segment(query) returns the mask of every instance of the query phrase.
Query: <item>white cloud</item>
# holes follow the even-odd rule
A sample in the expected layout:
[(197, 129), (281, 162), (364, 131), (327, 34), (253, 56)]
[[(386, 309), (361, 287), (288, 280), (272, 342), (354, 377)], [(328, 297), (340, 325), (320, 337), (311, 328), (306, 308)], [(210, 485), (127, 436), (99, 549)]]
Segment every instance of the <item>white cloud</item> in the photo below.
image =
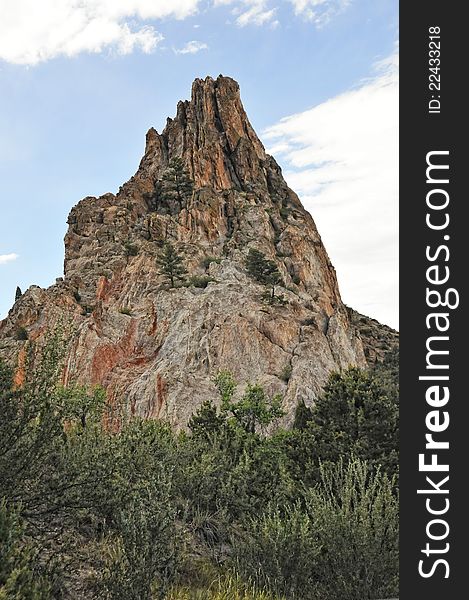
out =
[(202, 50), (208, 49), (208, 44), (198, 41), (194, 40), (186, 43), (182, 48), (178, 49), (174, 49), (175, 54), (193, 54), (197, 53)]
[(214, 0), (214, 6), (231, 5), (235, 5), (233, 9), (233, 13), (236, 17), (235, 21), (238, 26), (243, 27), (249, 25), (255, 25), (259, 26), (267, 24), (275, 26), (279, 23), (274, 19), (278, 8), (274, 7), (270, 8), (270, 4), (269, 0)]
[(288, 0), (293, 6), (296, 14), (301, 16), (308, 20), (313, 22), (318, 28), (326, 24), (335, 16), (339, 14), (349, 6), (352, 0)]
[(374, 77), (361, 82), (358, 86), (304, 112), (287, 117), (265, 131), (264, 136), (271, 144), (270, 153), (279, 155), (280, 160), (287, 168), (285, 175), (292, 188), (299, 193), (306, 207), (313, 215), (338, 274), (342, 295), (347, 304), (387, 323), (397, 327), (398, 293), (398, 52), (377, 64)]
[[(128, 54), (138, 49), (145, 53), (151, 53), (164, 38), (148, 21), (152, 21), (167, 18), (184, 19), (197, 13), (201, 5), (212, 7), (230, 6), (237, 25), (243, 27), (250, 25), (276, 27), (279, 23), (277, 16), (279, 0), (205, 0), (140, 0), (0, 0), (0, 59), (13, 64), (34, 65), (61, 56), (71, 57), (83, 52), (98, 53), (109, 50), (122, 54)], [(296, 14), (310, 21), (318, 27), (323, 25), (347, 6), (352, 0), (287, 0)]]
[(267, 9), (267, 2), (260, 0), (252, 0), (254, 1), (246, 2), (248, 8), (240, 13), (236, 20), (237, 24), (242, 27), (251, 24), (259, 26), (263, 25), (267, 23), (271, 23), (274, 19), (277, 8)]
[(19, 257), (18, 255), (14, 253), (9, 253), (11, 254), (6, 254), (0, 255), (0, 265), (6, 264), (6, 263), (14, 261)]
[(147, 53), (152, 51), (164, 37), (151, 26), (141, 24), (144, 20), (170, 18), (182, 19), (196, 12), (200, 0), (104, 0), (0, 0), (0, 58), (10, 63), (32, 65), (61, 55), (73, 56), (83, 52), (98, 53), (107, 48), (126, 55), (138, 48)]

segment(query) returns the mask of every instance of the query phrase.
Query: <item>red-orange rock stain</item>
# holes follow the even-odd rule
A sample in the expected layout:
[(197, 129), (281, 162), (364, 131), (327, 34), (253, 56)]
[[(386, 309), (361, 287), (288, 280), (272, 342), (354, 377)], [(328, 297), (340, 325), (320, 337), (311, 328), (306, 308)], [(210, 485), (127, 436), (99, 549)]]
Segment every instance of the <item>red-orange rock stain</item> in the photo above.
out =
[(16, 370), (14, 374), (13, 382), (16, 389), (22, 387), (25, 381), (26, 373), (26, 364), (27, 356), (26, 345), (19, 351), (17, 361), (17, 366)]
[(134, 353), (137, 328), (138, 324), (136, 319), (132, 319), (124, 335), (117, 344), (103, 344), (98, 347), (95, 352), (92, 360), (91, 373), (91, 385), (104, 385), (109, 374), (115, 367), (123, 362), (127, 362), (129, 358)]

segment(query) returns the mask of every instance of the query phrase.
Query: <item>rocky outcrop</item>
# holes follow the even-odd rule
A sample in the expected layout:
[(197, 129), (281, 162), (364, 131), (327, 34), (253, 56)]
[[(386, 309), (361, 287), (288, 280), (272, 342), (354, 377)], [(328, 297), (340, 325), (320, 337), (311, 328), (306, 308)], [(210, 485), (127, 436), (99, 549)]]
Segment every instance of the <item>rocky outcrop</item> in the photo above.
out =
[[(175, 119), (169, 119), (163, 133), (148, 130), (144, 155), (136, 173), (117, 193), (83, 199), (70, 212), (65, 240), (64, 277), (46, 291), (33, 286), (20, 297), (0, 327), (0, 354), (17, 362), (27, 344), (42, 342), (45, 333), (59, 322), (67, 321), (70, 332), (63, 377), (65, 383), (101, 384), (106, 388), (109, 402), (140, 416), (165, 418), (181, 427), (205, 398), (217, 398), (211, 377), (220, 369), (230, 369), (241, 384), (255, 380), (272, 392), (281, 392), (290, 419), (299, 400), (311, 405), (333, 369), (366, 364), (362, 340), (341, 300), (335, 273), (312, 218), (283, 179), (280, 167), (265, 151), (246, 115), (240, 99), (238, 83), (222, 75), (217, 79), (195, 80), (190, 101), (179, 102)], [(269, 305), (261, 299), (263, 287), (246, 273), (245, 261), (249, 248), (256, 248), (276, 263), (285, 284), (279, 289), (286, 303)], [(173, 157), (181, 157), (193, 184), (193, 193), (182, 202), (169, 200), (160, 194), (162, 176)], [(160, 274), (156, 260), (164, 243), (170, 241), (184, 260), (189, 279), (185, 286), (170, 289)]]
[(383, 362), (389, 354), (399, 350), (399, 333), (395, 330), (388, 326), (380, 323), (376, 320), (361, 314), (349, 307), (349, 313), (352, 324), (355, 326), (360, 335), (367, 363), (371, 367), (377, 363)]

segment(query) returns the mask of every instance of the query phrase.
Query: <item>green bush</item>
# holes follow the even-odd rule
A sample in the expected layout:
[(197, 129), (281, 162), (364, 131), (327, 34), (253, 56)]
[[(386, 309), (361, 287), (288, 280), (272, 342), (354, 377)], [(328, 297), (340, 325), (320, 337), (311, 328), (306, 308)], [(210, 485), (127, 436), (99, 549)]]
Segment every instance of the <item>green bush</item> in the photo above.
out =
[(28, 333), (25, 327), (19, 326), (16, 331), (16, 339), (19, 341), (24, 341), (28, 340)]
[(139, 249), (137, 245), (127, 240), (124, 244), (124, 251), (126, 256), (129, 257), (133, 257), (138, 255), (139, 251)]
[(307, 511), (313, 517), (322, 551), (314, 565), (317, 575), (316, 596), (322, 600), (357, 600), (394, 597), (398, 596), (398, 498), (394, 495), (392, 483), (384, 473), (374, 472), (363, 461), (353, 460), (347, 463), (340, 459), (338, 465), (321, 467), (321, 484), (306, 495)]
[[(260, 600), (353, 600), (394, 596), (397, 590), (397, 505), (396, 482), (385, 474), (397, 474), (396, 464), (388, 457), (397, 456), (395, 402), (387, 397), (389, 370), (385, 388), (373, 375), (354, 369), (332, 375), (322, 395), (311, 409), (299, 405), (294, 430), (277, 428), (282, 414), (280, 397), (268, 394), (259, 384), (247, 383), (241, 390), (231, 373), (222, 370), (213, 380), (219, 397), (203, 403), (189, 422), (189, 431), (177, 433), (161, 422), (128, 417), (130, 411), (108, 406), (103, 389), (60, 385), (65, 343), (63, 334), (56, 333), (43, 348), (33, 346), (23, 387), (13, 387), (12, 370), (0, 361), (0, 399), (3, 417), (0, 421), (0, 600), (44, 600), (76, 587), (92, 598), (115, 599), (197, 598)], [(53, 575), (43, 569), (49, 561), (58, 566)], [(194, 565), (208, 564), (205, 578)]]
[(270, 509), (267, 513), (249, 522), (244, 540), (236, 542), (236, 566), (245, 577), (254, 579), (258, 585), (285, 594), (288, 598), (309, 597), (308, 590), (313, 590), (315, 583), (314, 565), (321, 550), (315, 531), (313, 519), (301, 509), (300, 504), (282, 509), (278, 507)]
[(10, 507), (5, 500), (0, 500), (0, 600), (49, 600), (51, 596), (52, 585), (47, 575), (37, 562), (37, 553), (32, 546), (25, 538), (25, 528), (18, 511)]
[(219, 257), (207, 256), (201, 261), (201, 264), (206, 270), (210, 265), (212, 263), (220, 264), (222, 259)]
[(188, 281), (188, 285), (191, 286), (198, 288), (206, 288), (209, 283), (215, 281), (215, 279), (209, 276), (208, 276), (202, 275), (204, 276), (191, 276)]
[(113, 600), (148, 600), (165, 597), (169, 584), (173, 581), (179, 565), (182, 543), (175, 525), (176, 510), (171, 498), (170, 481), (164, 477), (156, 476), (151, 483), (135, 494), (117, 514), (115, 526), (118, 536), (104, 544), (105, 556), (104, 565), (95, 584), (98, 597)]
[(306, 490), (303, 501), (287, 508), (275, 507), (249, 523), (244, 539), (236, 544), (236, 563), (240, 572), (256, 581), (260, 585), (284, 594), (289, 598), (312, 600), (359, 600), (397, 595), (398, 551), (398, 500), (393, 494), (391, 482), (380, 472), (373, 474), (367, 464), (357, 460), (352, 460), (346, 464), (342, 461), (335, 465), (321, 467), (321, 480), (317, 486)]
[(286, 364), (279, 376), (280, 379), (286, 383), (290, 380), (292, 373), (292, 365), (290, 364)]

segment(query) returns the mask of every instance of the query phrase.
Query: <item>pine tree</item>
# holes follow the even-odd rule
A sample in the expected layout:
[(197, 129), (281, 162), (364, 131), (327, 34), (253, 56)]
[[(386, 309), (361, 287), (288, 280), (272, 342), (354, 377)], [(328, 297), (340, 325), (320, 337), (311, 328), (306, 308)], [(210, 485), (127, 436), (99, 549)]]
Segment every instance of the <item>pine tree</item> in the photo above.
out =
[(185, 169), (183, 159), (179, 157), (176, 157), (170, 160), (168, 168), (163, 172), (161, 183), (161, 196), (163, 200), (168, 201), (175, 200), (179, 202), (180, 206), (191, 196), (193, 189), (193, 183)]
[(353, 366), (341, 373), (332, 373), (322, 395), (317, 400), (313, 410), (313, 417), (309, 424), (316, 433), (317, 441), (316, 450), (323, 460), (335, 461), (341, 456), (352, 454), (367, 461), (373, 466), (380, 466), (391, 475), (397, 472), (399, 423), (398, 407), (393, 400), (389, 399), (377, 380), (368, 373)]
[(295, 412), (295, 416), (293, 425), (293, 429), (300, 430), (305, 430), (309, 422), (313, 419), (313, 413), (312, 409), (306, 406), (304, 400), (300, 400), (298, 404)]
[(171, 288), (175, 287), (175, 280), (183, 280), (183, 277), (187, 272), (183, 264), (183, 259), (176, 251), (173, 245), (168, 242), (164, 245), (163, 250), (157, 259), (157, 263), (159, 267), (159, 273), (164, 276), (170, 283)]
[(266, 258), (263, 252), (250, 248), (246, 262), (246, 266), (249, 274), (255, 279), (261, 283), (271, 288), (270, 297), (269, 301), (273, 304), (275, 297), (275, 287), (283, 283), (282, 277), (275, 262)]
[(22, 291), (20, 287), (18, 286), (16, 287), (15, 296), (15, 302), (19, 300), (19, 297), (20, 299), (22, 295)]

